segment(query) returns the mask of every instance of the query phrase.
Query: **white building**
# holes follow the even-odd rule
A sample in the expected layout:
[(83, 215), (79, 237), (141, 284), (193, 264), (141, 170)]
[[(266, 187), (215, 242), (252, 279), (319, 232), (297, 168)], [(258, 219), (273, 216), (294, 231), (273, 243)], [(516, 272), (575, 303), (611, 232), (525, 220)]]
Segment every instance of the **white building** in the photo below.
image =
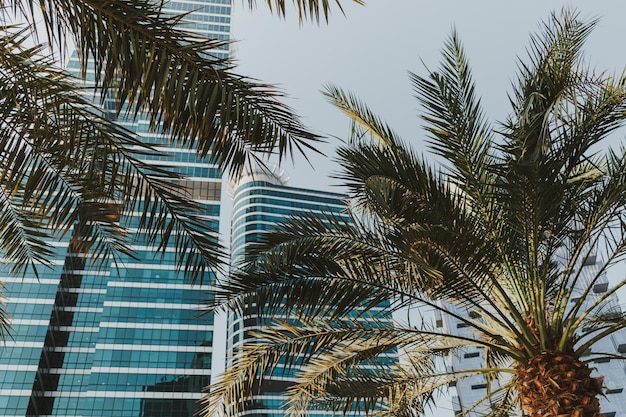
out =
[[(619, 417), (626, 416), (626, 362), (617, 358), (613, 359), (606, 358), (607, 354), (624, 357), (626, 350), (626, 330), (621, 330), (595, 344), (590, 352), (582, 360), (587, 360), (593, 371), (592, 376), (603, 376), (604, 396), (599, 398), (602, 414), (607, 417)], [(457, 382), (455, 386), (451, 387), (452, 398), (452, 404), (453, 412), (457, 415), (485, 397), (487, 393), (487, 382), (483, 376), (473, 376)], [(449, 370), (480, 368), (484, 358), (483, 349), (474, 348), (458, 352), (450, 356), (447, 366)], [(443, 316), (436, 310), (434, 319), (436, 324), (447, 332), (461, 335), (470, 334), (471, 328), (461, 321), (450, 316)], [(581, 277), (578, 287), (584, 288), (598, 272), (599, 265), (595, 255), (588, 257), (582, 266)], [(584, 302), (590, 306), (609, 289), (609, 282), (605, 273), (603, 273)], [(617, 296), (613, 295), (603, 306), (602, 312), (620, 311)], [(481, 416), (491, 408), (486, 403), (467, 414), (471, 417)], [(472, 313), (463, 308), (455, 308), (454, 312), (468, 319)], [(575, 289), (574, 297), (583, 295), (581, 289)], [(600, 354), (605, 357), (595, 359)]]

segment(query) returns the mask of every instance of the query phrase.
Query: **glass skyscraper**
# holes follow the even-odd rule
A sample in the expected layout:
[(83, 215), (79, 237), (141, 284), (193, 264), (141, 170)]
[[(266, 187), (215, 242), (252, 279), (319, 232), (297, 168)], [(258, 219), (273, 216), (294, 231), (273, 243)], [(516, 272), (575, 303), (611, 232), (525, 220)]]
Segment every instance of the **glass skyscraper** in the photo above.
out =
[[(263, 234), (277, 227), (279, 223), (291, 217), (304, 214), (322, 215), (322, 213), (332, 213), (335, 218), (344, 219), (347, 224), (351, 221), (347, 214), (345, 196), (341, 194), (287, 186), (284, 175), (261, 170), (257, 170), (239, 180), (233, 191), (233, 211), (231, 223), (231, 264), (235, 266), (246, 258), (249, 245), (259, 241)], [(264, 377), (260, 393), (255, 395), (248, 408), (242, 415), (258, 417), (281, 417), (285, 415), (286, 397), (284, 392), (296, 379), (297, 367), (287, 368), (281, 361), (270, 377)], [(244, 317), (231, 312), (228, 319), (228, 342), (227, 351), (231, 354), (244, 344), (256, 343), (252, 332), (262, 327), (257, 317), (248, 316)], [(367, 314), (376, 318), (376, 322), (391, 322), (391, 317), (385, 309), (388, 305), (380, 305), (368, 310)], [(332, 411), (311, 410), (309, 416), (325, 416), (332, 415)], [(397, 359), (395, 352), (390, 352), (386, 359), (391, 366)], [(356, 410), (345, 415), (361, 415), (365, 412)]]
[[(67, 237), (54, 242), (56, 250), (50, 268), (41, 267), (40, 276), (12, 277), (5, 270), (0, 277), (7, 285), (8, 309), (12, 315), (13, 338), (0, 348), (0, 408), (4, 417), (45, 416), (122, 417), (192, 417), (197, 410), (203, 387), (209, 385), (212, 353), (213, 315), (198, 315), (209, 295), (207, 291), (214, 277), (204, 277), (203, 285), (192, 284), (176, 269), (174, 248), (167, 248), (163, 255), (138, 232), (138, 217), (131, 215), (119, 220), (132, 234), (136, 258), (123, 258), (121, 264), (99, 269), (90, 264), (89, 259), (73, 250)], [(156, 145), (169, 156), (166, 161), (154, 160), (186, 175), (186, 184), (205, 210), (203, 214), (217, 232), (220, 207), (221, 179), (217, 167), (197, 158), (194, 151), (172, 146), (163, 134), (148, 130), (149, 120), (140, 114), (137, 118), (121, 116), (118, 121), (145, 141)], [(188, 12), (184, 25), (188, 29), (212, 38), (229, 39), (231, 6), (229, 0), (173, 1), (166, 2), (162, 11), (173, 13)], [(73, 57), (69, 64), (69, 71), (78, 71), (78, 61)], [(226, 47), (214, 54), (225, 58), (229, 51)]]

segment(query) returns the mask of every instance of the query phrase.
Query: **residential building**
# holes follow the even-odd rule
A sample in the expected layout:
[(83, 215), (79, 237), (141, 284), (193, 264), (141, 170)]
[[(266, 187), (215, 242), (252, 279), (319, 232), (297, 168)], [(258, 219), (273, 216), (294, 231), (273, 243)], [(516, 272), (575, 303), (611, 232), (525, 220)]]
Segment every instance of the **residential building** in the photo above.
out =
[[(212, 276), (204, 276), (203, 285), (186, 280), (175, 264), (176, 253), (172, 246), (161, 253), (138, 230), (139, 216), (131, 215), (120, 219), (131, 235), (136, 257), (123, 257), (120, 264), (97, 269), (86, 257), (70, 248), (68, 236), (54, 241), (55, 251), (50, 268), (41, 268), (40, 276), (13, 277), (6, 270), (1, 273), (0, 280), (5, 282), (9, 310), (13, 318), (13, 338), (0, 348), (0, 408), (4, 417), (42, 416), (121, 417), (193, 417), (199, 406), (197, 402), (210, 379), (213, 336), (213, 314), (198, 315), (207, 298)], [(117, 120), (146, 142), (160, 146), (170, 157), (156, 162), (188, 176), (186, 183), (205, 210), (203, 214), (217, 233), (220, 211), (221, 175), (217, 167), (197, 157), (194, 151), (183, 147), (172, 147), (162, 133), (150, 130), (147, 116), (140, 114), (136, 117), (123, 115)], [(187, 12), (185, 25), (192, 30), (214, 38), (229, 39), (231, 0), (171, 0), (162, 6), (165, 13)], [(78, 61), (74, 55), (69, 63), (69, 71), (78, 71)], [(222, 58), (229, 54), (226, 47), (214, 53)], [(109, 100), (104, 102), (104, 110), (115, 105)]]
[[(605, 417), (615, 417), (626, 416), (626, 367), (623, 360), (618, 358), (626, 353), (626, 328), (597, 342), (583, 359), (588, 360), (589, 364), (593, 371), (592, 376), (603, 377), (604, 395), (599, 398), (601, 410)], [(487, 393), (487, 382), (483, 376), (475, 376), (458, 381), (452, 391), (457, 393), (452, 398), (452, 405), (455, 415), (460, 414), (478, 401), (484, 399)], [(484, 359), (484, 350), (477, 348), (461, 350), (451, 355), (447, 366), (452, 370), (474, 369), (480, 367)], [(587, 258), (579, 268), (581, 268), (581, 278), (574, 292), (573, 298), (584, 296), (582, 288), (586, 288), (598, 271), (599, 265), (595, 253)], [(471, 329), (462, 321), (451, 316), (442, 317), (440, 313), (435, 313), (435, 322), (447, 332), (462, 335), (471, 333)], [(594, 284), (592, 292), (586, 296), (586, 305), (590, 306), (609, 290), (609, 283), (606, 272), (603, 272), (599, 280)], [(613, 295), (602, 307), (602, 312), (620, 312), (617, 295)], [(486, 400), (483, 404), (467, 415), (471, 417), (481, 416), (490, 411), (490, 406)], [(471, 316), (472, 312), (463, 308), (455, 308), (454, 313), (461, 317), (467, 318)], [(606, 354), (614, 354), (615, 358), (606, 358)]]

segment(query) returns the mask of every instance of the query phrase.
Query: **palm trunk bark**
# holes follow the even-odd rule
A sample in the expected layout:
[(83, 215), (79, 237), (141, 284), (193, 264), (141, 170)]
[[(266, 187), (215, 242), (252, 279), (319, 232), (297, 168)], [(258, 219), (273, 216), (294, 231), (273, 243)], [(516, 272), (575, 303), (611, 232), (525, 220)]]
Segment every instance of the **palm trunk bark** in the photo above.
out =
[(547, 350), (542, 352), (529, 360), (527, 364), (516, 365), (517, 386), (523, 408), (530, 417), (601, 417), (598, 395), (602, 393), (602, 379), (591, 377), (591, 370), (587, 364), (581, 361), (572, 353), (567, 353)]

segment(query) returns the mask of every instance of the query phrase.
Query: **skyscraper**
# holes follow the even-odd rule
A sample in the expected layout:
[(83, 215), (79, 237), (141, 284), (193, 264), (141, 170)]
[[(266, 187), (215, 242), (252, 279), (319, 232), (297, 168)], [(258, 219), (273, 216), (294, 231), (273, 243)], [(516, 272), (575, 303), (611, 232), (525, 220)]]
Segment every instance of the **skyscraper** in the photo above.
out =
[[(0, 277), (7, 285), (8, 309), (13, 317), (13, 339), (0, 349), (0, 408), (5, 416), (57, 416), (192, 417), (198, 408), (197, 400), (210, 378), (213, 326), (213, 315), (198, 315), (207, 297), (207, 289), (213, 277), (205, 277), (203, 285), (191, 284), (176, 269), (174, 248), (167, 248), (162, 254), (138, 232), (138, 218), (132, 215), (119, 220), (132, 234), (136, 258), (126, 257), (121, 264), (97, 269), (80, 253), (74, 252), (67, 237), (57, 240), (51, 267), (41, 271), (40, 276), (12, 277), (5, 271)], [(160, 146), (168, 155), (167, 162), (156, 160), (187, 176), (186, 184), (205, 210), (203, 214), (218, 232), (221, 180), (217, 167), (199, 159), (191, 149), (171, 147), (162, 133), (148, 130), (149, 122), (141, 113), (138, 117), (121, 116), (118, 121), (146, 142)], [(229, 39), (231, 5), (229, 0), (205, 0), (181, 1), (171, 0), (164, 5), (164, 13), (188, 13), (184, 24), (190, 30), (218, 39)], [(73, 57), (69, 64), (69, 71), (78, 71), (78, 61)], [(214, 53), (220, 57), (227, 57), (227, 47)]]
[[(291, 187), (287, 185), (284, 175), (258, 170), (238, 180), (233, 193), (233, 211), (231, 223), (231, 263), (235, 266), (247, 258), (249, 245), (258, 242), (264, 233), (275, 228), (290, 217), (306, 214), (321, 215), (329, 212), (335, 217), (349, 223), (350, 219), (345, 210), (346, 206), (345, 195), (323, 191)], [(286, 398), (284, 392), (295, 380), (298, 367), (288, 368), (283, 362), (279, 362), (271, 377), (263, 378), (260, 393), (255, 395), (251, 404), (245, 412), (246, 416), (281, 417), (285, 414)], [(227, 351), (231, 354), (244, 344), (254, 344), (255, 340), (252, 332), (262, 327), (258, 317), (248, 316), (244, 317), (231, 313), (228, 319), (228, 342)], [(366, 313), (376, 317), (377, 322), (390, 324), (391, 318), (383, 304), (370, 309)], [(314, 410), (309, 413), (310, 416), (329, 415), (330, 411)], [(395, 354), (391, 353), (383, 361), (388, 360), (391, 366), (396, 359)], [(365, 414), (356, 409), (353, 415)]]

